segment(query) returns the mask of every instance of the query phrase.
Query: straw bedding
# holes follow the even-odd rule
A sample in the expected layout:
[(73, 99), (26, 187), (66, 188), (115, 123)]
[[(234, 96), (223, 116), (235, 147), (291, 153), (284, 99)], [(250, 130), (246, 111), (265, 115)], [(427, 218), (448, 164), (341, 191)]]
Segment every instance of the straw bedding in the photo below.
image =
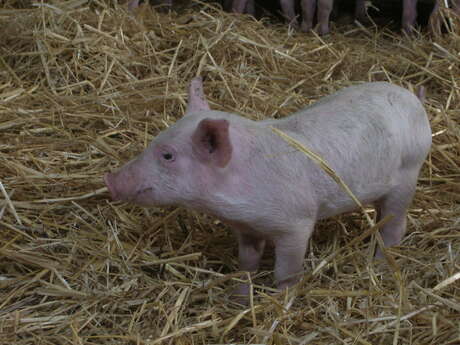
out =
[[(145, 6), (133, 16), (114, 1), (3, 1), (0, 16), (0, 344), (205, 344), (228, 343), (311, 344), (460, 344), (460, 202), (460, 42), (458, 18), (449, 17), (453, 24), (446, 35), (433, 39), (423, 34), (410, 39), (381, 27), (341, 26), (325, 38), (289, 31), (285, 24), (260, 22), (248, 17), (223, 13), (213, 3), (179, 3), (177, 13), (159, 13)], [(370, 245), (375, 243), (374, 230), (360, 212), (319, 223), (305, 259), (306, 274), (302, 283), (291, 291), (275, 294), (272, 281), (273, 250), (267, 250), (260, 273), (254, 280), (254, 291), (250, 305), (244, 308), (228, 298), (236, 283), (237, 246), (227, 228), (211, 217), (177, 208), (149, 209), (109, 201), (101, 175), (131, 159), (158, 133), (184, 115), (187, 82), (197, 74), (205, 76), (205, 91), (213, 108), (238, 113), (254, 119), (280, 118), (342, 87), (359, 82), (385, 80), (413, 89), (423, 84), (427, 91), (427, 107), (434, 135), (432, 151), (422, 171), (417, 193), (408, 218), (408, 232), (401, 246), (389, 250), (389, 261), (375, 262), (370, 257)]]

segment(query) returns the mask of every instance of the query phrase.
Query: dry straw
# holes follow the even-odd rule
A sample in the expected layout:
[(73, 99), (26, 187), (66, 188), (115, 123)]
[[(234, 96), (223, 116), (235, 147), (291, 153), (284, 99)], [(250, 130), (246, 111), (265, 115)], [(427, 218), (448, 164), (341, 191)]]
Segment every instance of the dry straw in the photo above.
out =
[[(166, 14), (143, 7), (133, 16), (114, 1), (8, 1), (1, 1), (0, 21), (0, 344), (202, 344), (223, 343), (320, 344), (459, 344), (460, 287), (460, 43), (458, 18), (450, 16), (453, 25), (446, 35), (433, 39), (422, 34), (411, 38), (379, 28), (352, 25), (334, 29), (334, 33), (325, 37), (288, 31), (287, 26), (224, 13), (211, 3), (177, 1), (177, 12)], [(261, 273), (253, 279), (253, 294), (249, 308), (238, 305), (227, 298), (237, 282), (236, 243), (224, 226), (213, 218), (181, 209), (149, 209), (109, 202), (100, 177), (134, 156), (160, 131), (180, 118), (185, 111), (187, 82), (197, 74), (205, 76), (205, 91), (213, 108), (238, 113), (255, 120), (282, 117), (342, 87), (364, 81), (386, 80), (411, 89), (424, 85), (427, 91), (426, 105), (434, 133), (432, 150), (421, 174), (417, 193), (408, 217), (408, 233), (402, 245), (388, 250), (391, 264), (372, 261), (369, 255), (372, 235), (380, 224), (370, 227), (361, 213), (345, 215), (319, 224), (305, 260), (306, 273), (301, 285), (285, 293), (273, 294), (272, 276), (273, 252), (270, 248), (264, 259)]]

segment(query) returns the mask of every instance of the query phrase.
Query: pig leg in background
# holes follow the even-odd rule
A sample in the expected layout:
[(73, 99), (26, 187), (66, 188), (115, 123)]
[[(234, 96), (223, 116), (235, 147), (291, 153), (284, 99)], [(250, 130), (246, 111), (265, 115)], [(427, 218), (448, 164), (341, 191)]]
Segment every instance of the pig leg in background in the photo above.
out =
[(244, 13), (245, 10), (248, 2), (248, 0), (233, 0), (232, 7), (232, 12), (237, 13)]
[[(166, 8), (170, 9), (172, 6), (172, 1), (174, 0), (158, 0), (152, 3), (156, 6), (161, 5), (165, 5)], [(128, 3), (128, 7), (129, 11), (133, 11), (135, 9), (139, 7), (139, 0), (132, 0)], [(146, 2), (150, 2), (147, 0), (146, 0)]]
[(298, 27), (298, 24), (295, 11), (295, 0), (280, 0), (281, 8), (282, 8), (283, 16), (287, 19), (289, 26), (296, 27)]
[[(250, 229), (234, 227), (232, 228), (238, 240), (239, 262), (239, 270), (254, 273), (258, 270), (260, 261), (264, 251), (266, 240), (246, 234), (251, 231)], [(246, 299), (249, 294), (249, 284), (241, 283), (233, 293), (239, 297)], [(242, 278), (245, 279), (246, 275)]]
[(232, 6), (231, 8), (232, 12), (237, 13), (247, 13), (253, 15), (255, 14), (255, 5), (254, 0), (233, 0)]
[(319, 27), (318, 28), (318, 32), (320, 35), (324, 35), (329, 33), (329, 23), (330, 15), (332, 11), (333, 7), (333, 0), (318, 0), (318, 6), (317, 11), (318, 23)]
[[(374, 204), (377, 212), (377, 221), (381, 220), (390, 214), (393, 218), (383, 226), (380, 230), (381, 235), (386, 248), (399, 244), (406, 230), (407, 214), (407, 209), (411, 203), (415, 192), (417, 179), (419, 170), (417, 168), (412, 172), (408, 172), (404, 178), (400, 185), (395, 186), (392, 192), (388, 194)], [(383, 254), (380, 248), (378, 248), (375, 256), (378, 258), (382, 258)]]
[(128, 3), (128, 9), (129, 11), (133, 11), (134, 9), (139, 7), (139, 0), (133, 0)]
[(416, 23), (417, 11), (417, 0), (403, 0), (402, 26), (403, 30), (407, 33), (411, 33), (413, 31), (415, 23)]
[(301, 31), (306, 32), (310, 31), (313, 27), (313, 22), (316, 9), (316, 4), (317, 0), (302, 0), (301, 3), (302, 12), (302, 16)]
[(359, 22), (364, 23), (368, 22), (369, 21), (366, 14), (367, 13), (366, 10), (365, 0), (356, 0), (355, 9), (355, 17)]
[(314, 226), (314, 222), (312, 221), (295, 228), (291, 228), (283, 234), (279, 236), (274, 240), (275, 248), (275, 279), (278, 289), (284, 289), (297, 283), (301, 279), (303, 271), (303, 264), (307, 247), (308, 241), (313, 231)]
[[(301, 0), (302, 16), (303, 18), (301, 28), (302, 32), (307, 32), (312, 29), (313, 23), (316, 8), (317, 6), (317, 14), (319, 27), (318, 31), (320, 35), (323, 35), (329, 33), (329, 27), (330, 15), (332, 11), (334, 0)], [(356, 19), (363, 23), (368, 22), (367, 13), (366, 11), (365, 0), (356, 0), (355, 15)]]

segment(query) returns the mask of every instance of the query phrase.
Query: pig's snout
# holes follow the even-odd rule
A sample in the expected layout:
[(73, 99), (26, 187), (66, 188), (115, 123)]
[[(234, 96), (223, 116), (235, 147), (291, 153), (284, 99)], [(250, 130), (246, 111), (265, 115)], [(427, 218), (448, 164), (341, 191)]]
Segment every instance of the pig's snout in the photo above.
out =
[(103, 178), (105, 185), (106, 185), (110, 193), (112, 200), (116, 201), (120, 199), (114, 182), (114, 174), (112, 173), (106, 173)]
[(131, 164), (128, 165), (115, 172), (105, 174), (103, 178), (106, 185), (114, 201), (120, 201), (133, 202), (139, 204), (149, 204), (150, 199), (149, 198), (152, 188), (144, 185), (142, 178), (138, 171), (138, 167)]

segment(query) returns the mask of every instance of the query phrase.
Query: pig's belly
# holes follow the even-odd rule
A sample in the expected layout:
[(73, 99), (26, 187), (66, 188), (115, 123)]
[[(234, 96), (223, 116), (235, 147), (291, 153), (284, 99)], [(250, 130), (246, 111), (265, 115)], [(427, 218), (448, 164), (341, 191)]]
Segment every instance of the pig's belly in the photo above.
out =
[[(318, 219), (324, 219), (348, 212), (359, 210), (358, 204), (340, 187), (340, 191), (334, 195), (330, 195), (319, 201)], [(371, 205), (386, 195), (391, 190), (395, 187), (394, 181), (386, 183), (379, 183), (377, 184), (364, 186), (358, 190), (356, 189), (350, 188), (355, 196), (363, 206), (366, 205)]]

